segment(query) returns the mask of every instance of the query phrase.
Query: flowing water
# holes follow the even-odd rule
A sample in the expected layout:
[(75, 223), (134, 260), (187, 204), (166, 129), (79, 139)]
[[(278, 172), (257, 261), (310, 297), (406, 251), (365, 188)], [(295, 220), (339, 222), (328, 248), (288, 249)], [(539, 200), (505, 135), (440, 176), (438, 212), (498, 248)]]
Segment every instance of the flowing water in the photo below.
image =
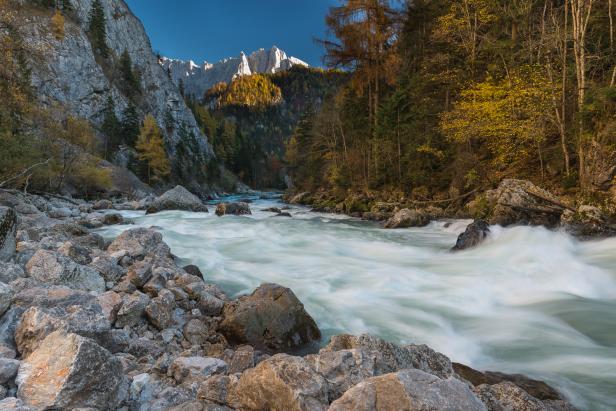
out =
[[(424, 343), (458, 361), (479, 369), (521, 373), (544, 380), (555, 386), (581, 409), (616, 410), (616, 238), (581, 243), (566, 234), (535, 227), (492, 228), (491, 238), (478, 248), (457, 253), (447, 252), (469, 221), (436, 222), (424, 228), (382, 230), (376, 224), (342, 216), (314, 213), (303, 207), (291, 207), (292, 218), (276, 217), (260, 209), (282, 205), (275, 200), (257, 200), (251, 204), (253, 215), (216, 217), (213, 213), (168, 211), (146, 216), (141, 212), (122, 212), (134, 219), (137, 226), (157, 226), (175, 255), (200, 267), (208, 281), (218, 284), (231, 296), (250, 292), (262, 282), (274, 282), (291, 288), (317, 322), (327, 342), (329, 336), (339, 333), (370, 333), (398, 343)], [(100, 232), (109, 239), (130, 226), (110, 226)]]

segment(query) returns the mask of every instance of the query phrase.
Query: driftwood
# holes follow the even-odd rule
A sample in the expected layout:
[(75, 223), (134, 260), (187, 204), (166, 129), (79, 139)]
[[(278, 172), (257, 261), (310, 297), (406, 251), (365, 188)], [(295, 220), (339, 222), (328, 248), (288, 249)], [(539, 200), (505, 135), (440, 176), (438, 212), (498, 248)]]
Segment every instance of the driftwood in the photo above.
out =
[(415, 201), (411, 201), (412, 204), (434, 204), (447, 203), (459, 200), (467, 197), (476, 192), (480, 190), (482, 188), (477, 188), (473, 190), (461, 195), (452, 198), (441, 200), (437, 200)]
[(49, 157), (48, 159), (42, 162), (37, 163), (30, 166), (13, 176), (5, 180), (0, 182), (0, 188), (4, 187), (4, 186), (10, 182), (18, 179), (26, 175), (32, 170), (35, 168), (48, 163), (52, 160)]

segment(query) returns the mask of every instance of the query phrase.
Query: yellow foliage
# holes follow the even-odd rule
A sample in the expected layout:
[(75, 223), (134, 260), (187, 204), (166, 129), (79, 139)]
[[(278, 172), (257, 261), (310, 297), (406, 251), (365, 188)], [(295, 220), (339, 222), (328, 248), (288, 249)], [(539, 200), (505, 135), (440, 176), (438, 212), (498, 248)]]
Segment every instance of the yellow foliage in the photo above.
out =
[(148, 168), (148, 182), (151, 182), (152, 176), (157, 181), (170, 174), (171, 169), (169, 160), (164, 147), (164, 143), (160, 129), (157, 124), (155, 118), (150, 114), (146, 116), (135, 146), (139, 154), (139, 159), (147, 162)]
[(60, 11), (60, 10), (56, 9), (54, 14), (51, 19), (51, 26), (52, 32), (57, 40), (63, 40), (65, 35), (65, 21), (64, 17)]
[(240, 76), (230, 84), (220, 98), (219, 103), (220, 106), (232, 105), (243, 106), (255, 108), (264, 108), (279, 103), (282, 99), (281, 89), (273, 83), (267, 76), (260, 74)]

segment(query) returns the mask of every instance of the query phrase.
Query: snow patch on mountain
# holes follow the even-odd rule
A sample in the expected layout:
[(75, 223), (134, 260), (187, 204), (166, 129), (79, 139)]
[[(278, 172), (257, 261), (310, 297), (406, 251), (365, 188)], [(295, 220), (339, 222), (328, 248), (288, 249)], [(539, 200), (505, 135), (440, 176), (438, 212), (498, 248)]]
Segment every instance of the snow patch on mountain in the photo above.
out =
[(239, 76), (261, 73), (274, 73), (287, 70), (296, 65), (308, 67), (307, 63), (297, 58), (288, 55), (282, 50), (274, 45), (270, 50), (260, 49), (247, 55), (242, 51), (238, 57), (227, 58), (213, 64), (205, 61), (200, 65), (191, 60), (188, 61), (163, 57), (159, 61), (163, 68), (169, 72), (174, 83), (178, 84), (181, 78), (183, 82), (185, 93), (198, 97), (202, 96), (206, 91), (219, 82), (224, 82), (228, 83)]

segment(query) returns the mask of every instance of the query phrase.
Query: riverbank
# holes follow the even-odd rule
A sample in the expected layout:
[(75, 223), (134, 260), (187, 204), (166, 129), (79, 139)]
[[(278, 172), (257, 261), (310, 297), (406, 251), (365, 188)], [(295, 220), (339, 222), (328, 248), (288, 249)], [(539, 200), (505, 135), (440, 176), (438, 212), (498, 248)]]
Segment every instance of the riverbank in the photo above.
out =
[[(370, 403), (373, 390), (392, 404), (409, 404), (409, 409), (430, 403), (438, 409), (453, 402), (463, 409), (492, 409), (524, 401), (530, 409), (569, 409), (556, 392), (535, 381), (516, 376), (479, 374), (452, 363), (447, 357), (421, 345), (395, 345), (374, 337), (338, 336), (317, 353), (301, 356), (275, 353), (309, 348), (321, 334), (309, 313), (291, 290), (273, 285), (263, 285), (248, 297), (230, 298), (194, 266), (181, 267), (157, 229), (140, 227), (127, 230), (109, 242), (85, 226), (101, 228), (106, 224), (126, 222), (114, 209), (135, 209), (135, 204), (91, 203), (2, 192), (1, 203), (16, 211), (15, 234), (16, 250), (5, 265), (4, 273), (12, 273), (3, 289), (10, 298), (0, 322), (3, 332), (3, 355), (8, 377), (2, 384), (9, 398), (0, 404), (9, 406), (20, 401), (35, 409), (51, 404), (62, 407), (89, 406), (95, 408), (154, 409), (290, 409), (355, 409), (360, 402), (370, 409), (385, 409), (383, 403)], [(51, 370), (45, 368), (61, 349), (65, 352)], [(70, 369), (68, 377), (58, 380), (52, 372)], [(6, 223), (9, 239), (2, 244), (11, 246), (12, 224)], [(189, 216), (216, 218), (202, 211)], [(57, 390), (41, 392), (40, 387), (58, 386)], [(96, 367), (101, 373), (95, 377), (88, 371)], [(169, 218), (169, 210), (159, 218)], [(100, 375), (106, 376), (102, 388)]]

